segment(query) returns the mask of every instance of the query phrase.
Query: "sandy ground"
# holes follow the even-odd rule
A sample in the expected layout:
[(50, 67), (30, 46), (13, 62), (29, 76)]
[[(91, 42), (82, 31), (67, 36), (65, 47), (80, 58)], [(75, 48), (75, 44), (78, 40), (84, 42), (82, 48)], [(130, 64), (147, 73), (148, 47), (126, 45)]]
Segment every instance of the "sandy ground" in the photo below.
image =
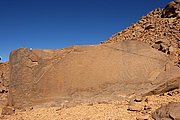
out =
[(170, 102), (180, 102), (180, 93), (174, 94), (175, 95), (170, 95), (166, 94), (161, 96), (159, 95), (155, 95), (144, 97), (142, 102), (139, 103), (140, 106), (148, 106), (148, 110), (135, 111), (131, 111), (127, 110), (129, 106), (129, 100), (121, 101), (115, 101), (107, 103), (106, 102), (90, 104), (82, 104), (72, 107), (66, 108), (68, 107), (56, 107), (42, 108), (38, 108), (36, 107), (25, 110), (16, 110), (14, 115), (1, 115), (0, 119), (5, 120), (143, 120), (145, 119), (152, 120), (151, 115), (152, 111), (153, 112), (162, 105), (167, 104)]

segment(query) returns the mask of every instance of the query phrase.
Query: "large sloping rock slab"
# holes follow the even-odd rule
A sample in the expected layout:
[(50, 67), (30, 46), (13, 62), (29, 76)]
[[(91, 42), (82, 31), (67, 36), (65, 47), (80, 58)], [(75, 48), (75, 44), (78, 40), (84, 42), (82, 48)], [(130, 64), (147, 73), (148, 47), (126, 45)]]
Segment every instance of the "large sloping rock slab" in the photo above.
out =
[(127, 41), (113, 44), (86, 46), (77, 46), (56, 50), (40, 50), (20, 49), (13, 51), (10, 56), (10, 67), (11, 71), (9, 100), (9, 104), (15, 107), (21, 108), (46, 103), (59, 104), (64, 101), (77, 100), (78, 102), (85, 101), (89, 101), (107, 99), (118, 99), (135, 94), (143, 94), (143, 95), (159, 93), (163, 91), (179, 88), (179, 83), (180, 69), (174, 66), (165, 55), (151, 48), (146, 44), (135, 41)]

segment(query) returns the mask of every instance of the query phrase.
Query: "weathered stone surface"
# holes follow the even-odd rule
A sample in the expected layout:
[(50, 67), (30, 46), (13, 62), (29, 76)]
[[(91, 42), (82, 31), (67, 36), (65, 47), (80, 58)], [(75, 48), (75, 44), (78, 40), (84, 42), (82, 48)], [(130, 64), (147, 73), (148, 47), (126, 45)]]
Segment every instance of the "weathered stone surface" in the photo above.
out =
[(8, 90), (9, 82), (9, 73), (10, 75), (9, 67), (9, 63), (7, 62), (3, 63), (0, 63), (0, 107), (1, 107), (6, 104), (8, 103), (4, 101), (7, 101)]
[(6, 107), (8, 106), (4, 107), (3, 108), (1, 114), (2, 115), (11, 115), (15, 113), (15, 109), (11, 107)]
[(156, 110), (152, 115), (152, 117), (156, 120), (166, 119), (175, 120), (180, 120), (180, 113), (179, 115), (180, 111), (180, 103), (178, 102), (172, 102), (167, 105), (165, 105)]
[(180, 3), (180, 0), (172, 0), (176, 3)]
[(144, 116), (139, 116), (135, 119), (138, 120), (149, 120), (151, 118), (147, 115), (142, 115)]
[(178, 16), (180, 9), (180, 2), (177, 0), (178, 1), (173, 1), (168, 4), (163, 10), (162, 17), (165, 18), (170, 18), (179, 17), (179, 14)]
[(131, 111), (135, 111), (140, 112), (142, 109), (143, 111), (144, 105), (139, 102), (131, 102), (128, 107), (128, 110)]
[[(152, 11), (145, 16), (144, 16), (136, 23), (131, 25), (124, 30), (114, 35), (107, 40), (101, 43), (103, 44), (122, 41), (131, 40), (135, 40), (147, 43), (154, 48), (167, 54), (173, 62), (174, 61), (180, 68), (180, 32), (179, 34), (180, 28), (180, 5), (179, 0), (173, 0), (176, 2), (171, 2), (163, 9), (158, 8)], [(158, 43), (156, 42), (159, 41)]]
[(141, 96), (136, 96), (134, 100), (136, 102), (141, 102), (143, 99), (143, 97)]
[(135, 94), (143, 95), (150, 94), (154, 94), (174, 89), (179, 88), (179, 78), (180, 69), (174, 66), (168, 58), (162, 53), (155, 50), (143, 43), (136, 41), (125, 41), (123, 42), (102, 45), (84, 46), (76, 46), (58, 50), (40, 50), (20, 49), (13, 51), (10, 56), (10, 61), (11, 77), (9, 87), (10, 91), (9, 98), (9, 104), (17, 108), (22, 108), (42, 104), (44, 103), (58, 105), (66, 101), (76, 100), (79, 102), (91, 100), (90, 101), (102, 100), (103, 98), (110, 99), (121, 99), (121, 94), (128, 96)]

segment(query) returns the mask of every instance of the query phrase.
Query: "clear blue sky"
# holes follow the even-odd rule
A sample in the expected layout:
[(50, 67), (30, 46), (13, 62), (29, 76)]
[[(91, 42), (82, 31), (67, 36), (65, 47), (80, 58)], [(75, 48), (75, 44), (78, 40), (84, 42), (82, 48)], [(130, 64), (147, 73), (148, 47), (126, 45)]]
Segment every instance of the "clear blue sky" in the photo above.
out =
[(43, 48), (54, 49), (61, 48), (73, 45), (92, 44), (96, 44), (107, 39), (112, 35), (120, 31), (139, 20), (141, 16), (145, 15), (152, 10), (159, 7), (163, 8), (170, 0), (0, 0), (0, 54), (3, 58), (3, 61), (7, 61), (10, 51), (15, 49), (24, 47), (29, 48)]

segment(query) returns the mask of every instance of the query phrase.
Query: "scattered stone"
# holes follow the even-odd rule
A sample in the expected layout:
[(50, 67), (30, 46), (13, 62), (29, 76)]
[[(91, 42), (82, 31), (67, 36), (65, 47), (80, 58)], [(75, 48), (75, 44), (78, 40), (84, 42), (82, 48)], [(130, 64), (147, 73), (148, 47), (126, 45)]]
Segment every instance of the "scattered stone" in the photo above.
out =
[(29, 107), (25, 110), (28, 111), (33, 110), (33, 107)]
[(173, 93), (172, 92), (168, 92), (168, 94), (166, 95), (173, 96)]
[(180, 90), (180, 89), (175, 89), (175, 90), (167, 92), (166, 94), (169, 96), (173, 96), (179, 94)]
[(144, 106), (139, 102), (130, 102), (130, 103), (127, 110), (131, 111), (135, 111), (139, 112), (144, 109)]
[(154, 44), (152, 47), (158, 50), (162, 49), (161, 48), (161, 45), (159, 44)]
[(148, 105), (145, 105), (144, 107), (144, 111), (145, 109), (146, 111), (151, 109), (152, 108)]
[(137, 116), (136, 120), (149, 120), (149, 115), (143, 115), (138, 117)]
[(107, 101), (98, 101), (98, 104), (109, 104), (109, 102)]
[(152, 108), (148, 105), (145, 105), (142, 111), (140, 112), (144, 114), (150, 113)]
[(88, 103), (87, 106), (93, 106), (95, 104), (91, 103)]
[(58, 111), (62, 110), (62, 108), (58, 108), (58, 109), (55, 110)]
[(3, 107), (1, 114), (2, 115), (11, 115), (15, 113), (15, 109), (11, 107), (5, 106), (7, 107)]
[(180, 3), (180, 0), (172, 0), (176, 3)]
[(155, 120), (165, 119), (180, 120), (180, 102), (172, 102), (166, 105), (162, 106), (153, 113), (152, 116)]
[(9, 67), (9, 63), (7, 62), (3, 62), (5, 63), (0, 63), (0, 106), (2, 106), (7, 102), (3, 102), (6, 100), (7, 101), (8, 94), (9, 88), (8, 89), (9, 85), (9, 74), (10, 72)]
[(164, 96), (165, 94), (164, 93), (160, 93), (159, 96)]
[(119, 42), (119, 41), (132, 40), (137, 40), (148, 44), (154, 48), (168, 55), (173, 62), (179, 65), (176, 65), (180, 67), (180, 51), (179, 43), (180, 37), (179, 33), (180, 19), (179, 21), (180, 15), (180, 5), (179, 0), (174, 0), (174, 2), (171, 2), (163, 9), (158, 8), (152, 11), (148, 14), (147, 15), (142, 17), (137, 23), (131, 25), (124, 30), (114, 35), (110, 38), (102, 43), (102, 44)]
[(134, 100), (136, 102), (141, 102), (143, 99), (143, 97), (141, 96), (136, 96)]

